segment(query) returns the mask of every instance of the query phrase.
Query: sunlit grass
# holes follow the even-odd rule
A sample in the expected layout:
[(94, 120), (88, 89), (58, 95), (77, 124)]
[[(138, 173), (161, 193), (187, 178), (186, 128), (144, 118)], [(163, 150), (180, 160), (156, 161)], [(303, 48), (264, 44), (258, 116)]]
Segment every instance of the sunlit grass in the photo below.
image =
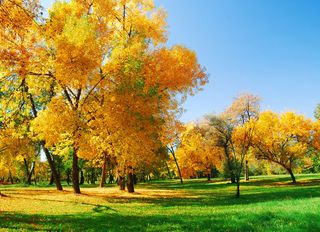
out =
[(209, 182), (202, 180), (188, 180), (182, 185), (177, 181), (157, 181), (136, 185), (136, 193), (132, 194), (120, 191), (115, 185), (104, 188), (95, 188), (91, 185), (82, 187), (82, 195), (74, 195), (70, 187), (65, 187), (64, 192), (58, 192), (52, 187), (40, 186), (42, 187), (0, 186), (0, 192), (6, 196), (0, 197), (0, 228), (7, 230), (15, 230), (92, 231), (320, 231), (320, 175), (299, 175), (298, 184), (292, 185), (288, 176), (262, 176), (253, 178), (248, 182), (243, 182), (241, 187), (242, 195), (240, 199), (234, 198), (235, 186), (224, 181), (216, 180)]

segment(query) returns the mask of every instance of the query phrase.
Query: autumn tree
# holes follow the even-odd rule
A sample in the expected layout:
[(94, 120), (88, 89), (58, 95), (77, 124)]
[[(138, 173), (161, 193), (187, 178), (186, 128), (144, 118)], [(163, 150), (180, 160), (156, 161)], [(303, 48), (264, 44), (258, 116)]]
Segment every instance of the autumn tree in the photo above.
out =
[(293, 183), (297, 183), (292, 169), (296, 168), (306, 155), (311, 140), (312, 130), (312, 123), (310, 119), (305, 119), (303, 115), (298, 115), (292, 112), (287, 112), (280, 115), (270, 111), (266, 111), (261, 114), (258, 120), (253, 120), (248, 124), (253, 124), (255, 128), (254, 132), (252, 145), (257, 158), (260, 159), (268, 160), (282, 166), (290, 175)]
[[(0, 36), (1, 40), (0, 49), (1, 58), (0, 62), (1, 94), (1, 110), (2, 124), (7, 128), (16, 129), (21, 132), (26, 136), (29, 129), (28, 125), (32, 119), (37, 117), (38, 111), (42, 110), (46, 103), (51, 99), (54, 86), (51, 78), (47, 75), (41, 75), (44, 64), (47, 58), (44, 47), (42, 34), (41, 30), (43, 21), (41, 7), (37, 1), (22, 1), (18, 0), (8, 1), (1, 1), (0, 12), (0, 20), (1, 24)], [(56, 180), (56, 185), (58, 190), (63, 190), (50, 152), (46, 146), (46, 140), (38, 140), (37, 142), (42, 148), (46, 156), (52, 172)]]
[(182, 133), (181, 138), (181, 143), (177, 150), (177, 155), (179, 159), (181, 166), (182, 172), (185, 177), (196, 176), (199, 171), (203, 172), (207, 176), (208, 182), (211, 178), (211, 171), (214, 166), (220, 168), (222, 159), (221, 156), (223, 152), (222, 151), (221, 147), (215, 146), (215, 143), (210, 132), (210, 128), (203, 125), (193, 125), (191, 124), (186, 126), (186, 130)]
[(256, 95), (244, 93), (246, 94), (240, 94), (226, 110), (222, 114), (217, 116), (213, 115), (206, 116), (209, 125), (213, 128), (216, 139), (216, 146), (223, 148), (225, 159), (225, 166), (231, 178), (231, 182), (237, 184), (237, 197), (240, 197), (240, 180), (246, 158), (247, 158), (249, 150), (251, 146), (252, 135), (254, 128), (250, 125), (246, 125), (250, 120), (258, 118), (260, 109), (260, 98)]

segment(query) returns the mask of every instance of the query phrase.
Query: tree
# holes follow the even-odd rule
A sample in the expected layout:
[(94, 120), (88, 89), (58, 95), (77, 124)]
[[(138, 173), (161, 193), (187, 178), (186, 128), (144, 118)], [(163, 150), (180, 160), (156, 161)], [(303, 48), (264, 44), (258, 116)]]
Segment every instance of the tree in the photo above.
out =
[(182, 173), (187, 177), (193, 176), (197, 176), (197, 172), (204, 172), (209, 182), (211, 178), (211, 171), (214, 166), (220, 168), (222, 157), (221, 159), (222, 149), (219, 147), (215, 146), (209, 130), (210, 128), (204, 125), (193, 125), (191, 124), (186, 126), (186, 130), (182, 133), (181, 138), (181, 143), (177, 150), (177, 155), (179, 158), (181, 165)]
[(243, 169), (245, 160), (247, 159), (249, 150), (251, 145), (252, 135), (254, 129), (251, 125), (247, 124), (250, 120), (258, 118), (260, 109), (260, 98), (255, 95), (246, 93), (244, 94), (240, 94), (226, 110), (220, 116), (207, 116), (206, 119), (211, 127), (214, 129), (213, 133), (215, 134), (216, 140), (216, 146), (223, 148), (226, 164), (225, 162), (226, 168), (231, 178), (231, 182), (237, 184), (237, 191), (236, 196), (240, 197), (240, 179)]
[(317, 105), (314, 111), (314, 116), (318, 121), (320, 118), (320, 104), (317, 104)]
[(270, 111), (266, 111), (261, 114), (258, 120), (253, 120), (248, 124), (252, 124), (255, 128), (253, 136), (252, 146), (257, 158), (271, 161), (280, 165), (290, 174), (293, 183), (296, 183), (296, 179), (293, 172), (293, 169), (298, 166), (307, 153), (312, 133), (312, 123), (310, 119), (305, 119), (303, 115), (298, 115), (292, 112), (287, 112), (280, 115)]

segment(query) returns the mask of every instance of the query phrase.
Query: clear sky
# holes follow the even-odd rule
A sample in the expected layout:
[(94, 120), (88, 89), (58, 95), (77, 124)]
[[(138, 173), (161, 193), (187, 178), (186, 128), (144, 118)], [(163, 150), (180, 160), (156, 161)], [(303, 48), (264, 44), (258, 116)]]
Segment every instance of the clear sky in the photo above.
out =
[(320, 51), (320, 1), (277, 0), (157, 0), (157, 4), (163, 6), (168, 12), (169, 32), (169, 44), (181, 43), (196, 51), (200, 62), (205, 65), (210, 76), (210, 82), (203, 92), (194, 97), (188, 99), (185, 105), (187, 110), (182, 119), (186, 121), (193, 120), (206, 113), (214, 112), (219, 113), (230, 104), (235, 96), (242, 92), (250, 92), (260, 95), (262, 99), (262, 109), (269, 109), (281, 112), (288, 110), (292, 110), (313, 118), (313, 111), (316, 105), (320, 100)]
[(182, 44), (196, 51), (200, 63), (205, 66), (210, 77), (210, 83), (197, 95), (189, 98), (185, 104), (186, 112), (182, 117), (183, 121), (195, 120), (207, 113), (219, 113), (225, 109), (239, 93), (250, 92), (259, 95), (262, 99), (262, 109), (269, 109), (279, 112), (290, 110), (312, 117), (315, 106), (320, 100), (320, 1), (312, 0), (211, 0), (155, 0), (156, 4), (166, 9), (168, 13), (169, 35), (169, 45), (176, 44)]

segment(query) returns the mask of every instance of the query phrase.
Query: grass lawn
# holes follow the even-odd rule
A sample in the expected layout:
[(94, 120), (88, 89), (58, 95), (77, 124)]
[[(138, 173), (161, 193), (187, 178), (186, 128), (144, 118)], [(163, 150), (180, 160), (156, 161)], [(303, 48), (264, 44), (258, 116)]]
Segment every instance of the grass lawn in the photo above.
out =
[(35, 230), (52, 231), (292, 231), (320, 231), (320, 175), (297, 175), (298, 184), (292, 185), (288, 176), (261, 176), (253, 178), (248, 182), (242, 182), (240, 199), (234, 198), (235, 186), (226, 182), (215, 180), (208, 182), (204, 180), (186, 180), (182, 186), (178, 180), (170, 181), (157, 181), (136, 185), (136, 193), (132, 194), (118, 190), (115, 185), (101, 189), (91, 185), (83, 186), (81, 195), (74, 195), (71, 188), (64, 186), (64, 192), (57, 192), (54, 187), (37, 186), (25, 187), (13, 185), (0, 186), (0, 192), (5, 195), (0, 198), (0, 231), (31, 231)]

